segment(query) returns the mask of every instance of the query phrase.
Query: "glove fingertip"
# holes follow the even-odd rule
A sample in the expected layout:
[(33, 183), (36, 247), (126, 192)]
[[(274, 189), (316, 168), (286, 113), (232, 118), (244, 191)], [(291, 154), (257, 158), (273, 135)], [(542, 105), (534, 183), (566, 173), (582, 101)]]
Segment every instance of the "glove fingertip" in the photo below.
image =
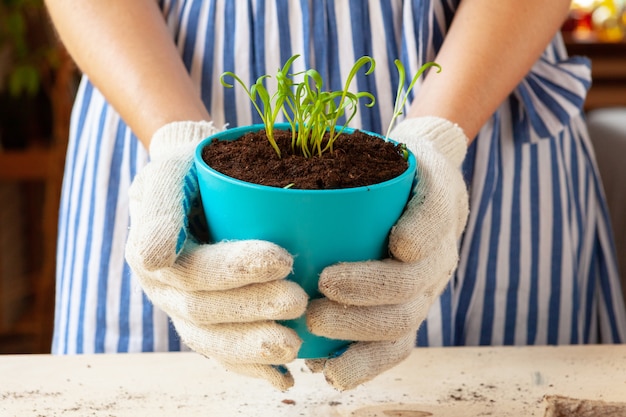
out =
[(307, 359), (305, 360), (305, 364), (309, 370), (313, 373), (321, 373), (323, 370), (327, 360), (326, 358), (321, 358), (317, 359)]
[(340, 391), (351, 390), (399, 364), (409, 356), (414, 346), (415, 340), (415, 333), (410, 333), (398, 340), (379, 342), (360, 342), (351, 344), (345, 353), (340, 356), (328, 360), (325, 366), (324, 373), (327, 382), (336, 389)]
[(275, 388), (281, 391), (286, 391), (294, 385), (294, 379), (291, 373), (285, 365), (270, 365), (222, 362), (224, 368), (237, 374), (254, 378), (263, 379), (270, 383)]
[(230, 253), (232, 249), (236, 249), (233, 256), (229, 256), (232, 267), (245, 272), (247, 282), (266, 282), (287, 277), (293, 271), (293, 257), (284, 249), (277, 245), (270, 242), (258, 240), (246, 240), (242, 241), (225, 242), (223, 244), (226, 251)]

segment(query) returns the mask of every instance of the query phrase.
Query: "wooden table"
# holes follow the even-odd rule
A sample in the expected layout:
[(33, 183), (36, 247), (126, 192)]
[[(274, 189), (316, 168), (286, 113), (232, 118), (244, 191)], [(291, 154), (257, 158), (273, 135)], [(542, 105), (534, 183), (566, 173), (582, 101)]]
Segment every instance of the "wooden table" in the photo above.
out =
[(225, 371), (215, 362), (193, 353), (159, 353), (73, 356), (27, 355), (0, 356), (0, 416), (7, 416), (249, 416), (346, 416), (361, 417), (490, 416), (507, 417), (544, 416), (544, 395), (557, 394), (583, 399), (618, 401), (626, 401), (626, 344), (612, 346), (419, 348), (401, 365), (354, 390), (341, 393), (326, 385), (321, 375), (308, 372), (299, 360), (290, 365), (296, 381), (296, 386), (286, 392), (276, 391), (263, 381), (241, 377)]

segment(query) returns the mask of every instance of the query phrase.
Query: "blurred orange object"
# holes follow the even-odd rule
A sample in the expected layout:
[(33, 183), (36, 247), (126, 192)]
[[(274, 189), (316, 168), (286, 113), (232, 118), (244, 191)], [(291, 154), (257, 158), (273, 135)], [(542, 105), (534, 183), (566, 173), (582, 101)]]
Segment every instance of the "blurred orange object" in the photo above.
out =
[(626, 9), (624, 0), (575, 0), (572, 3), (569, 15), (566, 21), (562, 27), (562, 31), (571, 35), (573, 39), (584, 42), (620, 42), (625, 38), (626, 32)]

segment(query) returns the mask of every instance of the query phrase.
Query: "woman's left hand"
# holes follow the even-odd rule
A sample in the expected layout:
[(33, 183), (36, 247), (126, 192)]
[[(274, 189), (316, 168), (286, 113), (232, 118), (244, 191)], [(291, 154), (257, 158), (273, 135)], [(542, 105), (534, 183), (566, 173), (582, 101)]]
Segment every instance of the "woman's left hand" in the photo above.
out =
[(417, 330), (425, 318), (431, 306), (445, 288), (456, 267), (458, 260), (458, 242), (466, 223), (468, 212), (468, 200), (466, 187), (460, 168), (466, 152), (467, 139), (461, 128), (447, 120), (432, 116), (406, 120), (397, 126), (390, 136), (399, 143), (405, 143), (417, 158), (417, 185), (404, 213), (390, 234), (390, 259), (352, 263), (342, 263), (325, 268), (320, 275), (319, 290), (326, 297), (311, 301), (307, 314), (307, 323), (312, 333), (330, 338), (356, 341), (345, 351), (330, 359), (309, 361), (308, 365), (314, 371), (323, 372), (328, 382), (339, 390), (351, 389), (398, 364), (407, 357), (415, 346)]

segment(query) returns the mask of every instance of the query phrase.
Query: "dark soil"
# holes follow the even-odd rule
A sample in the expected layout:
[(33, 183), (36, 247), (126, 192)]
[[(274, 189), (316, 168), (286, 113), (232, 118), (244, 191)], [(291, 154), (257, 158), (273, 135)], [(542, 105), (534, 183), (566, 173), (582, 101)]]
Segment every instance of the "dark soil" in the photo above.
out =
[(249, 133), (234, 141), (214, 141), (203, 149), (202, 156), (206, 163), (214, 169), (229, 176), (248, 182), (282, 188), (290, 185), (295, 189), (334, 189), (358, 187), (380, 183), (398, 176), (407, 169), (408, 163), (404, 160), (400, 146), (369, 135), (358, 130), (351, 134), (341, 134), (334, 143), (332, 152), (326, 152), (321, 156), (305, 157), (291, 149), (291, 131), (275, 131), (275, 139), (281, 151), (280, 159), (262, 131)]

